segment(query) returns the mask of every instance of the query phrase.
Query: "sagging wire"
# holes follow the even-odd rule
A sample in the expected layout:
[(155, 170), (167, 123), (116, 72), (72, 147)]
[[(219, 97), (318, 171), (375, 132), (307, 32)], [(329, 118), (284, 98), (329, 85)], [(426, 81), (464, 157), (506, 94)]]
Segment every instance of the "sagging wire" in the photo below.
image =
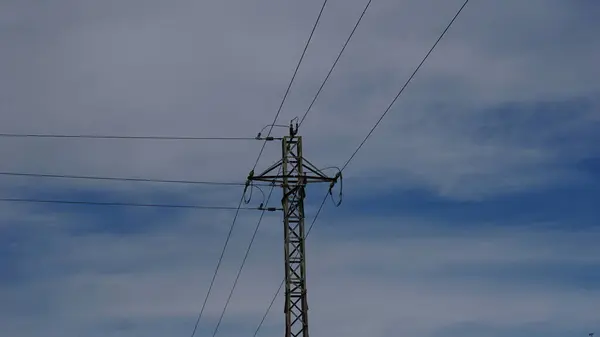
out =
[[(248, 204), (252, 201), (253, 191), (254, 188), (258, 189), (261, 193), (263, 198), (262, 201), (257, 209), (263, 211), (273, 212), (278, 210), (282, 210), (275, 207), (265, 207), (266, 196), (263, 190), (257, 185), (256, 185), (251, 181), (254, 176), (254, 169), (249, 174), (246, 181), (243, 194), (243, 203)], [(249, 188), (250, 190), (248, 198), (246, 198), (247, 193)], [(275, 185), (274, 181), (271, 186)]]
[[(335, 176), (333, 181), (330, 184), (328, 194), (330, 195), (331, 199), (335, 206), (335, 207), (339, 207), (342, 203), (343, 199), (343, 179), (342, 170), (338, 167), (332, 166), (334, 167), (328, 167), (321, 170), (322, 171), (330, 169), (335, 169), (338, 171)], [(338, 196), (338, 201), (335, 200), (333, 196), (333, 189), (335, 185), (336, 185), (338, 181), (340, 186)]]
[(250, 190), (248, 198), (246, 198), (247, 194), (247, 190), (245, 190), (243, 194), (244, 200), (244, 204), (249, 204), (251, 202), (253, 194), (254, 186), (253, 184), (249, 184)]
[[(264, 203), (266, 199), (265, 193), (264, 192), (260, 187), (256, 185), (252, 182), (252, 178), (254, 177), (254, 170), (251, 170), (249, 174), (246, 181), (243, 194), (243, 199), (245, 204), (249, 204), (251, 202), (253, 194), (253, 190), (256, 188), (260, 191), (263, 197), (261, 204), (261, 208)], [(250, 188), (249, 191), (249, 195), (247, 198), (248, 192), (248, 188)]]
[[(277, 210), (283, 210), (283, 208), (277, 209), (279, 208), (273, 207), (264, 207), (264, 203), (261, 203), (258, 208), (258, 210), (265, 211), (273, 212)], [(271, 187), (272, 185), (271, 192), (272, 192), (276, 184), (275, 182), (272, 182)], [(263, 193), (263, 199), (264, 197), (264, 191)], [(270, 195), (269, 196), (270, 198)], [(267, 201), (268, 203), (268, 200)]]
[(253, 183), (252, 183), (248, 186), (250, 187), (250, 191), (248, 199), (244, 198), (244, 202), (245, 204), (249, 204), (251, 202), (253, 194), (253, 190), (256, 189), (258, 189), (261, 193), (263, 198), (260, 204), (259, 209), (264, 205), (266, 198), (266, 196), (263, 189), (262, 189), (257, 185)]
[(261, 140), (272, 141), (276, 139), (280, 139), (282, 138), (277, 138), (270, 136), (263, 138), (261, 138), (262, 134), (266, 128), (273, 126), (273, 127), (277, 127), (288, 128), (288, 126), (286, 125), (274, 124), (271, 124), (264, 126), (254, 139), (259, 140)]

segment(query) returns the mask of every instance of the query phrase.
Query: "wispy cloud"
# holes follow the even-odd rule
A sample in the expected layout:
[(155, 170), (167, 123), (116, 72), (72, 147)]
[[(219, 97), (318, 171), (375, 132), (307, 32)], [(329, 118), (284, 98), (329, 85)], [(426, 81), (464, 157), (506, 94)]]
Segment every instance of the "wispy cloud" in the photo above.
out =
[[(17, 82), (3, 83), (5, 110), (11, 113), (4, 126), (12, 130), (99, 133), (139, 133), (252, 136), (271, 120), (318, 4), (313, 2), (291, 8), (264, 2), (252, 5), (247, 11), (232, 10), (249, 6), (230, 2), (202, 6), (183, 1), (169, 9), (157, 2), (140, 6), (133, 1), (116, 4), (98, 4), (87, 2), (62, 8), (58, 3), (45, 12), (23, 3), (3, 5), (19, 19), (6, 20), (5, 44), (10, 53), (3, 56), (3, 67)], [(473, 185), (485, 186), (486, 194), (561, 180), (562, 172), (549, 170), (557, 151), (545, 146), (526, 148), (511, 142), (511, 135), (500, 135), (483, 143), (471, 136), (482, 131), (488, 114), (507, 103), (561, 102), (576, 97), (595, 97), (600, 88), (592, 66), (600, 49), (588, 33), (596, 26), (585, 7), (558, 2), (506, 3), (500, 6), (487, 0), (471, 4), (367, 147), (347, 174), (367, 174), (370, 169), (401, 170), (408, 178), (448, 195), (479, 194), (484, 188), (472, 190)], [(307, 154), (329, 164), (339, 164), (351, 153), (439, 32), (460, 2), (409, 2), (401, 6), (388, 1), (374, 3), (310, 117), (303, 132), (307, 139)], [(19, 140), (3, 150), (11, 168), (46, 168), (61, 171), (77, 170), (89, 172), (225, 178), (244, 177), (248, 168), (235, 163), (250, 162), (257, 152), (255, 144), (203, 143), (199, 144), (157, 143), (150, 147), (139, 142), (115, 143), (47, 141), (43, 144)], [(361, 10), (362, 2), (330, 4), (282, 117), (282, 122), (302, 113)], [(576, 114), (570, 134), (573, 138), (597, 112), (597, 101), (586, 114)], [(533, 125), (520, 132), (534, 136), (556, 131), (536, 130)], [(523, 125), (524, 121), (503, 115), (509, 125)], [(20, 30), (34, 16), (41, 25)], [(276, 150), (269, 146), (264, 163), (274, 159)], [(557, 48), (555, 40), (569, 41)], [(14, 156), (15, 151), (36, 155)], [(471, 178), (472, 184), (462, 182)]]
[[(344, 226), (356, 226), (371, 219), (346, 219), (343, 226), (327, 221), (321, 225), (330, 228), (311, 238), (309, 243), (311, 315), (314, 333), (348, 333), (358, 336), (367, 325), (377, 337), (401, 321), (404, 333), (432, 334), (467, 323), (516, 329), (531, 324), (543, 324), (548, 329), (566, 329), (593, 324), (597, 319), (598, 302), (597, 273), (600, 253), (594, 244), (599, 238), (597, 231), (578, 233), (523, 226), (519, 230), (485, 229), (468, 234), (439, 231), (437, 227), (403, 219), (381, 221), (406, 224), (395, 229), (391, 225), (385, 235), (347, 237), (335, 235)], [(9, 292), (20, 310), (7, 312), (3, 319), (9, 327), (24, 315), (38, 321), (57, 323), (56, 333), (61, 326), (92, 330), (99, 324), (115, 325), (122, 321), (131, 323), (134, 329), (177, 321), (181, 323), (175, 330), (183, 333), (192, 321), (205, 290), (202, 286), (210, 280), (214, 261), (208, 256), (215, 256), (220, 246), (201, 224), (211, 221), (205, 218), (199, 223), (195, 221), (171, 222), (146, 234), (128, 237), (112, 234), (70, 235), (61, 230), (45, 231), (45, 246), (28, 247), (27, 257), (15, 256), (28, 276), (18, 282), (5, 284), (4, 290)], [(280, 261), (280, 232), (262, 233), (224, 322), (226, 329), (236, 327), (236, 333), (249, 333), (264, 311), (281, 278)], [(203, 321), (208, 329), (215, 323), (242, 254), (240, 244), (248, 238), (236, 237)], [(586, 266), (577, 277), (588, 280), (587, 288), (563, 282), (555, 270), (571, 270), (569, 266)], [(265, 329), (281, 324), (281, 313), (276, 305)], [(30, 298), (27, 293), (43, 295), (34, 301), (19, 304), (18, 298)], [(17, 331), (10, 331), (13, 336), (28, 336)], [(38, 334), (48, 326), (40, 326)]]
[[(309, 243), (309, 296), (312, 334), (357, 336), (426, 335), (551, 336), (584, 335), (598, 323), (598, 216), (591, 201), (598, 197), (597, 173), (600, 77), (596, 65), (599, 55), (597, 6), (589, 2), (480, 0), (472, 2), (345, 174), (346, 207), (336, 214), (327, 209)], [(0, 95), (3, 132), (48, 133), (225, 136), (252, 136), (271, 122), (321, 2), (314, 0), (297, 3), (226, 1), (59, 1), (50, 4), (10, 1), (0, 3)], [(71, 336), (188, 335), (198, 312), (233, 213), (212, 211), (192, 212), (0, 203), (0, 324), (9, 336)], [(322, 167), (342, 164), (367, 133), (462, 1), (375, 1), (301, 131), (308, 159)], [(243, 181), (258, 153), (260, 142), (168, 142), (1, 139), (2, 171), (128, 176), (226, 181)], [(242, 187), (220, 188), (11, 178), (1, 177), (1, 196), (221, 205), (236, 205)], [(252, 333), (282, 277), (280, 214), (268, 214), (219, 335), (228, 336)], [(285, 123), (305, 110), (367, 1), (330, 1), (279, 122)], [(252, 212), (241, 215), (199, 335), (211, 333), (259, 215)], [(281, 334), (281, 301), (276, 302), (260, 336)], [(259, 169), (279, 157), (279, 145), (269, 143)], [(311, 191), (307, 211), (312, 215), (321, 195)]]

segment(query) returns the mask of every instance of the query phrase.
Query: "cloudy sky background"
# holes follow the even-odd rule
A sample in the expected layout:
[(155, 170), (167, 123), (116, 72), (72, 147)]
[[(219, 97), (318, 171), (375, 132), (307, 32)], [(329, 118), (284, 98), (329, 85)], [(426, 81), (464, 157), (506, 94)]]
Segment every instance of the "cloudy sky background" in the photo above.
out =
[[(344, 204), (338, 209), (327, 203), (307, 244), (311, 335), (380, 336), (584, 336), (600, 326), (600, 211), (595, 207), (600, 196), (600, 79), (599, 5), (591, 0), (472, 1), (366, 145), (344, 173)], [(0, 133), (38, 133), (252, 137), (272, 121), (322, 2), (309, 1), (75, 0), (34, 1), (6, 0), (0, 1)], [(143, 209), (0, 203), (0, 327), (6, 336), (185, 336), (190, 335), (234, 214), (230, 211)], [(345, 163), (461, 4), (459, 0), (375, 0), (302, 128), (306, 157), (321, 168)], [(0, 171), (223, 181), (244, 181), (262, 145), (256, 141), (154, 141), (25, 139), (1, 138)], [(0, 197), (237, 206), (241, 187), (99, 182), (0, 177)], [(252, 336), (281, 279), (283, 262), (281, 214), (267, 214), (217, 336)], [(283, 123), (303, 114), (366, 4), (365, 0), (329, 1), (279, 121)], [(242, 211), (196, 336), (211, 336), (260, 213)], [(282, 335), (283, 303), (279, 298), (258, 336)], [(307, 217), (310, 222), (327, 187), (310, 188)], [(269, 143), (258, 167), (266, 167), (279, 157), (279, 145)]]

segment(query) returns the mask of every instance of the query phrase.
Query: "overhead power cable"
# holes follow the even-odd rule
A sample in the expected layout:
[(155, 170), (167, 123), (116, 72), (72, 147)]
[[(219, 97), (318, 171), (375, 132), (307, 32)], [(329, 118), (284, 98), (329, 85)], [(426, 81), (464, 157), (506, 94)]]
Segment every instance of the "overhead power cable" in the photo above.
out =
[(6, 133), (0, 133), (0, 137), (9, 138), (46, 138), (79, 139), (104, 139), (127, 140), (256, 140), (256, 137), (206, 137), (184, 136), (139, 136), (117, 135), (108, 135), (74, 134), (28, 134)]
[[(466, 0), (443, 31), (432, 47), (428, 52), (412, 74), (380, 118), (363, 141), (345, 164), (340, 171), (343, 171), (348, 165), (375, 129), (379, 124), (383, 118), (391, 108), (391, 107), (402, 93), (435, 48), (439, 42), (444, 36), (454, 22), (469, 2), (469, 0)], [(283, 287), (285, 280), (282, 280), (259, 324), (253, 335), (253, 337), (257, 336), (277, 298)], [(307, 231), (306, 238), (309, 235), (327, 199), (329, 193), (327, 193), (324, 198), (312, 222)]]
[[(212, 337), (215, 337), (217, 334), (220, 326), (225, 315), (230, 302), (239, 281), (242, 272), (252, 247), (259, 229), (261, 225), (265, 212), (264, 208), (257, 223), (241, 264), (236, 276), (234, 282), (220, 316), (216, 326), (215, 327)], [(275, 184), (272, 184), (272, 186), (268, 196), (265, 202), (267, 206), (275, 187)]]
[[(273, 129), (276, 125), (279, 116), (301, 65), (309, 45), (320, 20), (323, 12), (328, 0), (324, 0), (323, 5), (322, 5), (317, 18), (314, 24), (301, 56), (296, 66), (292, 77), (288, 85), (272, 124), (269, 126), (269, 131), (263, 143), (259, 153), (251, 171), (252, 173), (256, 168), (264, 151), (267, 142), (271, 135)], [(194, 337), (205, 308), (206, 304), (211, 292), (214, 281), (218, 273), (221, 263), (223, 255), (227, 247), (229, 240), (237, 219), (239, 212), (237, 212), (233, 220), (220, 257), (210, 285), (200, 312), (190, 337)], [(243, 194), (238, 207), (241, 207), (244, 198)]]
[(466, 0), (456, 13), (452, 19), (439, 36), (435, 42), (407, 80), (398, 93), (391, 102), (378, 120), (367, 135), (354, 152), (342, 167), (342, 171), (346, 168), (369, 138), (378, 126), (397, 100), (402, 94), (411, 81), (429, 57), (454, 22), (466, 6), (470, 0)]
[[(318, 90), (306, 111), (300, 120), (299, 126), (301, 126), (314, 105), (328, 80), (333, 72), (345, 50), (355, 33), (373, 0), (369, 0), (365, 6), (362, 12), (348, 37), (326, 76), (322, 82)], [(256, 337), (261, 328), (277, 297), (281, 291), (286, 280), (282, 280), (266, 311), (261, 320), (253, 336)], [(326, 201), (327, 197), (330, 193), (327, 193), (324, 198), (307, 232), (306, 236), (308, 236)], [(212, 337), (216, 337), (214, 333)], [(222, 316), (219, 321), (222, 319)], [(252, 240), (254, 240), (253, 236)]]
[(242, 208), (241, 206), (244, 201), (245, 192), (241, 197), (233, 220), (228, 232), (226, 239), (219, 258), (208, 289), (200, 311), (194, 326), (191, 336), (193, 337), (198, 329), (199, 323), (203, 314), (210, 294), (214, 285), (215, 280), (221, 265), (222, 261), (233, 231), (239, 212)]
[[(214, 272), (206, 294), (200, 311), (190, 337), (194, 337), (204, 312), (206, 305), (214, 284), (217, 275), (221, 265), (224, 254), (227, 248), (234, 228), (241, 208), (242, 202), (244, 202), (246, 188), (244, 190), (228, 233), (217, 264), (216, 268)], [(276, 209), (272, 208), (267, 208), (267, 205), (275, 186), (274, 184), (270, 184), (271, 188), (269, 195), (264, 203), (264, 207), (257, 208), (262, 211), (261, 215), (256, 227), (250, 243), (246, 251), (244, 259), (236, 277), (234, 284), (227, 301), (222, 315), (216, 328), (214, 334), (216, 334), (221, 321), (238, 281), (250, 250), (253, 244), (254, 240), (264, 216), (264, 211), (272, 211)]]
[[(349, 36), (345, 42), (337, 57), (325, 78), (319, 88), (313, 99), (299, 123), (299, 127), (303, 123), (323, 89), (340, 59), (346, 48), (361, 22), (372, 1), (373, 0), (369, 0), (352, 30)], [(240, 268), (237, 275), (232, 289), (231, 290), (212, 337), (215, 337), (236, 286), (240, 275), (260, 225), (264, 213), (262, 213), (254, 232)], [(273, 305), (275, 300), (282, 288), (285, 280), (283, 280), (280, 285), (257, 329), (255, 335), (255, 337), (265, 320), (268, 313)], [(326, 196), (323, 200), (311, 225), (308, 230), (307, 236), (314, 222), (320, 213), (327, 199), (327, 193)], [(270, 198), (273, 188), (272, 188), (268, 198)]]
[(372, 1), (373, 0), (369, 0), (356, 23), (347, 39), (330, 69), (328, 73), (321, 84), (317, 92), (309, 106), (303, 116), (300, 120), (299, 125), (302, 125), (308, 114), (311, 110), (332, 73), (345, 50), (356, 31), (368, 9)]
[(196, 205), (168, 204), (140, 203), (118, 202), (100, 202), (90, 201), (68, 200), (39, 199), (27, 198), (0, 198), (0, 202), (31, 203), (65, 204), (78, 205), (103, 206), (141, 207), (158, 208), (176, 208), (195, 209), (218, 210), (260, 210), (256, 207), (239, 208), (231, 206), (218, 206)]
[[(270, 126), (267, 138), (270, 136), (284, 105), (291, 88), (293, 84), (299, 69), (302, 63), (307, 50), (316, 29), (319, 23), (328, 0), (324, 0), (316, 20), (312, 28), (311, 32), (302, 52), (301, 56), (296, 66), (292, 77), (288, 85), (279, 107), (275, 116), (273, 122)], [(267, 140), (264, 141), (256, 161), (253, 167), (253, 171), (256, 168), (264, 150), (267, 142)]]
[[(337, 57), (325, 78), (321, 84), (316, 94), (299, 123), (299, 127), (306, 118), (320, 94), (328, 80), (357, 29), (361, 22), (372, 1), (373, 0), (369, 0), (366, 5), (339, 53)], [(230, 293), (212, 336), (215, 337), (234, 291), (236, 287), (242, 270), (250, 250), (255, 239), (256, 234), (260, 226), (263, 214), (265, 213), (262, 213), (248, 247), (241, 266), (239, 270)], [(267, 203), (273, 191), (272, 187), (267, 201)], [(282, 283), (277, 293), (281, 290), (283, 283)], [(317, 214), (320, 213), (323, 203)]]
[[(36, 177), (43, 178), (77, 179), (82, 180), (118, 181), (121, 182), (141, 182), (162, 183), (185, 184), (221, 185), (232, 186), (243, 186), (246, 184), (239, 182), (227, 182), (209, 181), (187, 180), (160, 179), (144, 178), (117, 177), (97, 176), (77, 175), (55, 174), (25, 173), (19, 172), (0, 172), (0, 176)], [(270, 184), (253, 184), (256, 186), (270, 186)]]

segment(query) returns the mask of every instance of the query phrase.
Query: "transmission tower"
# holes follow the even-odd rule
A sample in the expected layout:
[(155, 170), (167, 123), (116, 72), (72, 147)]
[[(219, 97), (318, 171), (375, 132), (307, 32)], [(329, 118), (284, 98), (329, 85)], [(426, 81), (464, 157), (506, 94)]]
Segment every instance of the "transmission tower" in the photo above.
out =
[(306, 284), (306, 275), (304, 210), (305, 188), (308, 183), (330, 182), (330, 190), (339, 178), (339, 174), (329, 177), (303, 157), (302, 146), (302, 137), (297, 135), (298, 129), (298, 123), (294, 126), (290, 124), (288, 136), (282, 138), (282, 159), (277, 162), (260, 174), (256, 175), (251, 171), (248, 181), (270, 182), (279, 185), (283, 190), (282, 204), (284, 215), (285, 290), (285, 304), (284, 308), (285, 320), (285, 337), (308, 337), (308, 310)]

